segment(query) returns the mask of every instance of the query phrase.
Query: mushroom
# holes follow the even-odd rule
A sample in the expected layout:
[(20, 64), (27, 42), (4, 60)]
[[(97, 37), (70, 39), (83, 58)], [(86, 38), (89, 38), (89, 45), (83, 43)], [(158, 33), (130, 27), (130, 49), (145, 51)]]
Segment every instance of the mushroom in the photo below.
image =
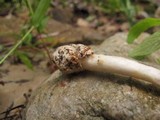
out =
[(89, 47), (82, 44), (69, 44), (71, 45), (66, 45), (58, 47), (53, 53), (52, 56), (53, 61), (60, 70), (65, 73), (71, 73), (80, 71), (85, 70), (93, 71), (104, 72), (112, 73), (121, 75), (128, 76), (145, 81), (152, 83), (157, 86), (160, 86), (160, 70), (157, 69), (153, 67), (142, 64), (136, 61), (121, 57), (116, 56), (112, 56), (99, 54), (94, 54), (93, 50)]

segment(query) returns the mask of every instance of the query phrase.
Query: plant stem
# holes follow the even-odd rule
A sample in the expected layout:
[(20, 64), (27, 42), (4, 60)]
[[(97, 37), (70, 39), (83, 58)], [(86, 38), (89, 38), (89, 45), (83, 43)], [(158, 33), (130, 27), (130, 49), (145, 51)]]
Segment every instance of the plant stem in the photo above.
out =
[(34, 13), (31, 5), (29, 0), (26, 0), (26, 3), (30, 12), (31, 15), (35, 14)]
[(31, 32), (34, 28), (34, 26), (32, 26), (28, 31), (22, 38), (22, 39), (18, 41), (6, 55), (0, 60), (0, 64), (1, 64), (12, 54), (15, 50), (26, 38)]
[(80, 62), (83, 68), (84, 69), (92, 71), (105, 72), (109, 73), (113, 73), (121, 75), (128, 76), (145, 81), (153, 83), (155, 85), (160, 86), (160, 70), (152, 67), (150, 66), (145, 65), (133, 60), (128, 59), (121, 57), (116, 56), (102, 55), (101, 55), (94, 54), (90, 56), (81, 60)]
[(66, 73), (71, 73), (80, 71), (85, 70), (95, 71), (102, 72), (112, 73), (124, 76), (128, 76), (145, 81), (152, 83), (156, 86), (160, 87), (160, 70), (150, 66), (145, 65), (133, 60), (127, 59), (122, 57), (105, 55), (94, 54), (92, 50), (87, 46), (80, 44), (72, 44), (70, 45), (65, 45), (60, 47), (56, 49), (52, 55), (53, 59), (52, 59), (57, 67), (63, 72)]

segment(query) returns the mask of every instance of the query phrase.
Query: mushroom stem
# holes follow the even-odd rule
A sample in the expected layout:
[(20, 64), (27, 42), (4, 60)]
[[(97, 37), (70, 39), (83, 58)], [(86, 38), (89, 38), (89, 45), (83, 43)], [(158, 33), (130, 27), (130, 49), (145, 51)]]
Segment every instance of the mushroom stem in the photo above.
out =
[(83, 68), (87, 70), (94, 71), (104, 72), (113, 73), (121, 75), (130, 76), (134, 78), (140, 79), (144, 81), (150, 82), (156, 85), (159, 85), (160, 87), (160, 70), (157, 69), (150, 66), (145, 65), (133, 60), (128, 59), (116, 56), (100, 55), (94, 54), (90, 56), (85, 58), (80, 61)]
[(62, 46), (56, 49), (54, 53), (52, 54), (53, 60), (56, 65), (62, 72), (69, 73), (85, 70), (95, 71), (112, 73), (128, 76), (150, 82), (157, 86), (160, 86), (160, 70), (157, 69), (153, 67), (145, 65), (133, 60), (128, 59), (121, 57), (104, 55), (100, 55), (94, 54), (92, 50), (87, 46), (80, 44), (70, 44), (72, 45), (68, 45)]

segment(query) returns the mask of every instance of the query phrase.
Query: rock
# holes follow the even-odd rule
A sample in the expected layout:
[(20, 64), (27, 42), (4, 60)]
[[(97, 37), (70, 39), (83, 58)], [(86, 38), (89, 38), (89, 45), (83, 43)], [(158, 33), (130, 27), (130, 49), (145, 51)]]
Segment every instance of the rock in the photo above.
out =
[(105, 34), (104, 36), (101, 32), (97, 32), (95, 29), (84, 27), (77, 27), (69, 25), (70, 24), (62, 23), (61, 22), (51, 19), (50, 18), (46, 27), (46, 30), (48, 34), (51, 34), (57, 33), (57, 34), (52, 36), (52, 34), (51, 37), (49, 38), (54, 39), (49, 41), (52, 43), (49, 43), (53, 45), (52, 46), (60, 45), (60, 44), (77, 43), (85, 43), (89, 44), (94, 43), (99, 43), (106, 38), (107, 35)]
[[(24, 20), (18, 17), (12, 16), (13, 15), (8, 15), (9, 18), (4, 17), (0, 17), (0, 24), (1, 22), (0, 27), (0, 45), (6, 46), (10, 46), (14, 45), (17, 40), (17, 34), (19, 34), (22, 27), (23, 27), (24, 21)], [(14, 20), (14, 24), (13, 22)]]
[[(95, 46), (96, 53), (103, 54), (101, 53), (109, 55), (121, 56), (124, 57), (129, 58), (128, 55), (128, 53), (134, 49), (138, 44), (142, 43), (144, 39), (148, 37), (149, 35), (148, 33), (144, 33), (140, 35), (137, 39), (137, 40), (134, 41), (134, 44), (128, 44), (126, 41), (127, 37), (127, 33), (118, 33), (113, 36), (105, 40), (100, 46), (96, 47)], [(142, 61), (139, 62), (145, 62), (145, 64), (150, 64), (155, 67), (160, 67), (156, 64), (159, 64), (157, 60), (159, 59), (160, 55), (160, 50), (157, 51), (148, 56)]]
[[(13, 33), (16, 34), (14, 33), (19, 33), (20, 29), (21, 28), (22, 28), (25, 21), (23, 19), (15, 17), (16, 16), (10, 16), (12, 17), (8, 19), (4, 17), (0, 17), (0, 24), (1, 22), (0, 27), (0, 31), (1, 35), (11, 34)], [(14, 20), (14, 25), (13, 23)]]
[[(109, 74), (99, 73), (86, 71), (78, 73), (67, 75), (62, 75), (60, 71), (56, 71), (41, 87), (34, 92), (28, 104), (25, 112), (26, 120), (80, 120), (142, 120), (156, 120), (160, 119), (160, 89), (156, 88), (149, 84), (134, 80), (128, 77), (123, 77), (115, 75)], [(97, 46), (92, 46), (96, 53), (102, 53), (111, 55), (115, 55), (127, 57), (127, 54), (138, 42), (132, 45), (129, 45), (125, 42), (127, 33), (119, 33), (114, 36), (110, 38), (105, 40), (101, 45)], [(157, 65), (152, 60), (152, 64)], [(145, 34), (140, 38), (144, 38)]]
[(55, 6), (55, 7), (51, 12), (52, 15), (54, 19), (63, 23), (71, 23), (73, 20), (73, 10), (69, 7), (61, 7)]
[(80, 18), (77, 20), (77, 25), (81, 27), (90, 27), (90, 26), (89, 22), (84, 19)]

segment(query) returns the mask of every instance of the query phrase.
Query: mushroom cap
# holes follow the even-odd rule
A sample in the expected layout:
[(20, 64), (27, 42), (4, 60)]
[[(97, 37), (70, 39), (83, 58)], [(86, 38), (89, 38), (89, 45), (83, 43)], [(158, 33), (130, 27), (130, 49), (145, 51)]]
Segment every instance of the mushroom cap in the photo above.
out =
[(83, 66), (81, 64), (81, 60), (93, 54), (93, 52), (90, 47), (86, 46), (82, 44), (69, 44), (71, 45), (66, 45), (58, 47), (53, 53), (52, 55), (53, 61), (56, 65), (62, 72), (69, 73), (75, 72), (83, 70)]

